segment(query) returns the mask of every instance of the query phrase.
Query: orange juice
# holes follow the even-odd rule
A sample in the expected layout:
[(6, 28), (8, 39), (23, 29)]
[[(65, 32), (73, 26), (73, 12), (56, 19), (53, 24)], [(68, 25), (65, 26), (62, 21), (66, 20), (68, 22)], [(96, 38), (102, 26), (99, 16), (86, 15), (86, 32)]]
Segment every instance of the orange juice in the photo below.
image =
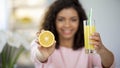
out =
[(89, 38), (92, 34), (93, 33), (95, 32), (95, 25), (87, 25), (85, 26), (84, 27), (84, 37), (85, 49), (88, 50), (94, 50), (94, 46), (92, 45), (90, 45), (90, 41), (94, 41), (89, 39)]

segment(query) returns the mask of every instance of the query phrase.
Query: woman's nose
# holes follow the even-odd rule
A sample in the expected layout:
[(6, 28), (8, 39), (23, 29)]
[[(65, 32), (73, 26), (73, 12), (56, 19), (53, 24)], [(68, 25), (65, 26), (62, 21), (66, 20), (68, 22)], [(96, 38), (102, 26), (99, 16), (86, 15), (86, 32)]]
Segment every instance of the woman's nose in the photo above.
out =
[(70, 21), (67, 20), (67, 22), (66, 20), (64, 26), (66, 27), (70, 27)]

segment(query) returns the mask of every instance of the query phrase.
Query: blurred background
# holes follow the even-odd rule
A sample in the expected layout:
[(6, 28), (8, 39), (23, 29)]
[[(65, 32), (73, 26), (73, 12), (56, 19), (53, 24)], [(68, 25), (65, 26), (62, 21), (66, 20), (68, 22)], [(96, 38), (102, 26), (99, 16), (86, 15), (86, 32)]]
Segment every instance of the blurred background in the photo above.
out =
[[(48, 7), (54, 0), (0, 0), (0, 54), (1, 52), (0, 58), (3, 57), (5, 55), (1, 55), (5, 53), (2, 52), (6, 52), (5, 47), (9, 47), (8, 46), (16, 48), (16, 51), (20, 52), (17, 50), (24, 48), (22, 52), (20, 53), (19, 57), (14, 66), (17, 68), (34, 68), (34, 66), (31, 60), (30, 59), (30, 53), (29, 48), (30, 50), (30, 44), (32, 40), (36, 37), (36, 33), (39, 29), (40, 21), (41, 21), (44, 14)], [(102, 40), (106, 47), (114, 53), (115, 57), (116, 64), (116, 68), (119, 68), (120, 66), (120, 56), (119, 52), (120, 44), (120, 26), (119, 28), (120, 24), (120, 7), (119, 9), (120, 4), (120, 0), (79, 0), (83, 6), (87, 14), (89, 13), (90, 8), (93, 8), (93, 15), (95, 19), (96, 25), (97, 30), (101, 35)], [(0, 66), (2, 61), (1, 59), (0, 59)], [(16, 40), (18, 41), (15, 41)]]

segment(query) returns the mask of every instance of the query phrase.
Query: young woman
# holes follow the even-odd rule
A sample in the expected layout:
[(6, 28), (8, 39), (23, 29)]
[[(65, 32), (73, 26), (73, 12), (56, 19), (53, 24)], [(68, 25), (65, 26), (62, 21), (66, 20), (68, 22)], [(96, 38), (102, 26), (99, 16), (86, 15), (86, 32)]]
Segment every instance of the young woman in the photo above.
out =
[(37, 39), (32, 42), (31, 47), (31, 57), (35, 64), (35, 67), (38, 68), (114, 68), (114, 57), (112, 53), (112, 52), (109, 51), (103, 44), (100, 37), (100, 34), (96, 32), (92, 35), (91, 34), (90, 39), (95, 40), (89, 44), (93, 44), (94, 45), (97, 52), (97, 54), (85, 54), (84, 43), (83, 25), (83, 20), (87, 20), (86, 14), (85, 14), (84, 10), (78, 0), (56, 0), (49, 8), (45, 15), (45, 17), (43, 21), (42, 28), (40, 29), (48, 30), (52, 32), (55, 36), (55, 42), (52, 46), (47, 48), (43, 47), (39, 44)]

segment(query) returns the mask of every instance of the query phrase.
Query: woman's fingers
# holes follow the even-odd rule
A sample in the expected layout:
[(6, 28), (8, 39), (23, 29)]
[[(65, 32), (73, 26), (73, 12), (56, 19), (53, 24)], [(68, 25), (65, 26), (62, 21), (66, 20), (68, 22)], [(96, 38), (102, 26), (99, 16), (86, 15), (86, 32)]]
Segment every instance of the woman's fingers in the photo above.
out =
[(36, 39), (35, 42), (39, 45), (40, 45), (38, 39)]
[(42, 29), (41, 31), (36, 33), (37, 37), (36, 42), (39, 46), (38, 47), (39, 50), (43, 55), (48, 56), (52, 54), (55, 49), (56, 41), (49, 47), (45, 47), (41, 46), (41, 45), (38, 40), (39, 34), (44, 31), (46, 30)]
[(91, 37), (90, 35), (90, 41), (91, 39), (90, 44), (93, 45), (94, 45), (95, 49), (100, 50), (103, 46), (103, 42), (102, 44), (101, 38), (99, 33), (95, 32)]
[(90, 36), (90, 40), (99, 41), (101, 40), (100, 37), (94, 36)]
[(42, 55), (43, 56), (47, 58), (48, 57), (54, 52), (55, 48), (55, 46), (56, 42), (50, 47), (48, 47), (38, 46), (38, 48)]
[(39, 34), (44, 31), (46, 30), (43, 29), (41, 30), (39, 30), (41, 31), (36, 33), (37, 37), (39, 37)]
[(41, 32), (37, 32), (36, 35), (38, 37), (40, 33)]
[(93, 40), (100, 42), (101, 41), (100, 34), (96, 32), (94, 33), (92, 33), (94, 34), (90, 36), (90, 39)]
[(46, 30), (42, 29), (41, 32), (45, 31)]
[(99, 42), (93, 41), (95, 42), (90, 42), (91, 45), (99, 45), (101, 43)]
[(37, 38), (36, 36), (36, 41), (35, 42), (40, 45), (38, 39), (40, 33), (46, 30), (43, 29), (41, 30), (39, 30), (41, 31), (36, 33)]

